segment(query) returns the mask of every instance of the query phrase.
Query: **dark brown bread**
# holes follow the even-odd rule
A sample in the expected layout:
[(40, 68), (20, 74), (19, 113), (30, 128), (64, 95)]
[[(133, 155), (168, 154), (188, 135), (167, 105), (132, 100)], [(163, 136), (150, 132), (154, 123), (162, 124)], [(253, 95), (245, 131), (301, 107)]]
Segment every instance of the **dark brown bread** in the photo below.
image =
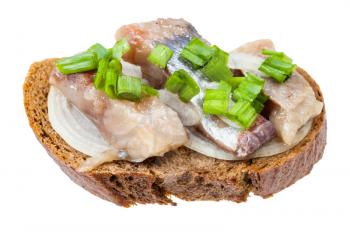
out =
[[(179, 198), (190, 201), (197, 200), (228, 200), (238, 202), (246, 201), (249, 191), (264, 198), (278, 192), (294, 183), (299, 179), (309, 173), (316, 162), (321, 159), (326, 143), (326, 124), (325, 109), (314, 121), (312, 131), (294, 148), (288, 151), (272, 157), (260, 158), (247, 161), (224, 161), (204, 156), (184, 147), (180, 148), (161, 157), (150, 158), (141, 163), (133, 163), (125, 161), (117, 161), (104, 164), (91, 171), (83, 173), (77, 171), (77, 167), (88, 157), (69, 146), (53, 129), (48, 121), (47, 106), (47, 97), (49, 89), (48, 78), (53, 66), (54, 59), (49, 59), (32, 64), (27, 75), (24, 85), (24, 103), (29, 122), (36, 136), (59, 166), (73, 181), (92, 193), (104, 199), (126, 207), (138, 203), (176, 204), (168, 197), (174, 195)], [(312, 86), (319, 101), (324, 101), (318, 85), (304, 70), (298, 68), (298, 70)]]

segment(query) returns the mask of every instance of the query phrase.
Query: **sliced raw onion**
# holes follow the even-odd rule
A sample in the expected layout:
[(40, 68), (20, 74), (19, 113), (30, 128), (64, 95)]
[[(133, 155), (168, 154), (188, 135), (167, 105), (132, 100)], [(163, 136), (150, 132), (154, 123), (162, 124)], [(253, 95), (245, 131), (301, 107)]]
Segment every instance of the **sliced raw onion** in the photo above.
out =
[[(108, 151), (114, 151), (117, 155), (117, 151), (110, 145), (106, 142), (94, 124), (81, 112), (73, 105), (69, 103), (64, 95), (55, 87), (51, 86), (48, 98), (48, 114), (51, 125), (69, 145), (87, 155), (94, 157), (98, 157)], [(141, 77), (142, 75), (140, 66), (137, 66), (121, 60), (122, 66), (122, 72), (126, 75), (130, 76)]]
[(211, 157), (224, 160), (239, 160), (271, 156), (284, 152), (292, 148), (296, 145), (308, 134), (312, 127), (312, 120), (311, 120), (303, 126), (298, 132), (292, 144), (290, 145), (285, 144), (280, 138), (276, 137), (271, 140), (265, 144), (260, 148), (252, 154), (247, 157), (242, 158), (234, 156), (234, 155), (222, 149), (200, 134), (192, 129), (188, 129), (189, 138), (189, 142), (185, 146), (197, 152), (205, 155)]
[(296, 145), (308, 134), (312, 127), (312, 124), (313, 120), (309, 120), (304, 126), (299, 129), (293, 141), (290, 145), (285, 144), (279, 137), (276, 137), (262, 146), (262, 147), (252, 154), (253, 157), (263, 157), (275, 155), (288, 150), (292, 148)]
[(81, 112), (74, 106), (68, 102), (65, 96), (55, 87), (51, 86), (49, 93), (48, 100), (48, 114), (49, 120), (52, 126), (59, 135), (71, 146), (77, 150), (85, 154), (93, 157), (98, 156), (102, 153), (106, 151), (113, 150), (113, 147), (108, 144), (103, 138), (99, 131), (93, 123)]
[[(48, 115), (50, 123), (56, 132), (62, 137), (65, 142), (75, 149), (89, 156), (91, 156), (80, 166), (79, 171), (87, 171), (92, 169), (103, 163), (113, 161), (113, 160), (128, 159), (128, 154), (124, 151), (118, 151), (105, 140), (100, 133), (93, 122), (88, 118), (76, 107), (68, 102), (65, 96), (55, 87), (51, 85), (48, 97)], [(129, 160), (133, 162), (140, 162), (144, 160)]]

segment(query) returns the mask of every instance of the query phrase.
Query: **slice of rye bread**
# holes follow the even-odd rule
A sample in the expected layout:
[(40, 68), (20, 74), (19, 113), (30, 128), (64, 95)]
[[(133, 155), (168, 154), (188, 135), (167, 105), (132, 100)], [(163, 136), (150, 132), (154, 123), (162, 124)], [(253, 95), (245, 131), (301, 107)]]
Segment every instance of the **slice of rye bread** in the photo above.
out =
[[(259, 158), (246, 161), (225, 161), (207, 157), (184, 147), (168, 153), (161, 157), (152, 157), (141, 163), (133, 163), (125, 161), (116, 161), (104, 164), (89, 172), (78, 172), (77, 169), (87, 156), (71, 147), (54, 131), (48, 119), (47, 98), (49, 89), (48, 78), (52, 70), (55, 59), (48, 59), (43, 61), (32, 64), (27, 75), (24, 85), (24, 103), (29, 122), (36, 136), (51, 156), (61, 168), (73, 181), (92, 193), (104, 199), (125, 207), (138, 203), (176, 204), (170, 198), (171, 194), (188, 201), (201, 200), (228, 200), (238, 202), (245, 201), (250, 192), (265, 198), (284, 189), (309, 173), (316, 162), (321, 159), (326, 143), (326, 118), (324, 108), (320, 115), (315, 118), (312, 129), (308, 135), (294, 148), (286, 152), (271, 157)], [(318, 100), (324, 101), (319, 87), (311, 77), (299, 67), (298, 70), (312, 86)]]

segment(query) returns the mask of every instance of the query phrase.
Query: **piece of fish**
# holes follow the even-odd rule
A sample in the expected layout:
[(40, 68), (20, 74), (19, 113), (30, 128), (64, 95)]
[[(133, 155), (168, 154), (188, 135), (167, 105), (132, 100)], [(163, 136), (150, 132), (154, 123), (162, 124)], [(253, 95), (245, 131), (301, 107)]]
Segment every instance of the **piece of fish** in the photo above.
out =
[(261, 54), (261, 50), (264, 49), (275, 50), (275, 47), (272, 41), (273, 40), (267, 39), (259, 39), (261, 40), (257, 40), (246, 43), (235, 49), (234, 52), (242, 53), (247, 54), (253, 54), (261, 57), (265, 57)]
[(276, 50), (271, 40), (265, 39), (247, 43), (241, 46), (230, 53), (229, 60), (229, 67), (234, 68), (252, 72), (262, 77), (265, 79), (264, 92), (274, 102), (285, 109), (291, 110), (295, 108), (298, 104), (302, 102), (308, 93), (306, 90), (309, 86), (307, 82), (304, 78), (300, 78), (300, 74), (296, 71), (282, 85), (271, 78), (264, 78), (266, 76), (258, 70), (266, 57), (260, 53), (262, 49)]
[(93, 73), (81, 73), (68, 75), (64, 75), (54, 70), (51, 75), (49, 80), (50, 84), (58, 88), (70, 102), (94, 122), (104, 138), (121, 154), (127, 154), (126, 159), (134, 161), (142, 161), (147, 158), (153, 156), (160, 156), (185, 144), (188, 140), (187, 134), (176, 112), (164, 104), (156, 97), (145, 97), (138, 103), (125, 100), (110, 100), (102, 91), (96, 90), (92, 83)]
[(131, 49), (122, 57), (129, 62), (141, 66), (144, 78), (152, 85), (157, 88), (161, 88), (164, 84), (169, 74), (168, 70), (161, 69), (151, 64), (147, 61), (147, 57), (154, 47), (159, 43), (167, 43), (167, 39), (171, 45), (177, 47), (184, 47), (193, 36), (200, 37), (200, 36), (192, 25), (181, 19), (157, 19), (159, 20), (143, 23), (138, 23), (126, 25), (119, 28), (115, 36), (117, 40), (121, 38), (127, 38)]
[[(177, 70), (181, 69), (185, 69), (199, 85), (201, 90), (199, 94), (192, 99), (190, 104), (196, 106), (198, 111), (202, 115), (202, 119), (197, 127), (203, 134), (222, 148), (238, 156), (245, 156), (252, 152), (262, 145), (262, 140), (251, 139), (260, 133), (265, 135), (267, 140), (271, 139), (275, 133), (271, 122), (263, 118), (257, 121), (260, 125), (257, 131), (244, 131), (244, 139), (240, 139), (242, 136), (243, 130), (238, 127), (229, 126), (217, 117), (205, 115), (202, 110), (203, 96), (205, 89), (210, 87), (214, 84), (207, 80), (200, 71), (193, 69), (180, 58), (180, 53), (183, 47), (194, 37), (198, 37), (205, 41), (199, 34), (191, 24), (181, 19), (157, 19), (159, 20), (149, 22), (126, 25), (119, 29), (116, 33), (116, 39), (127, 38), (131, 46), (131, 50), (123, 57), (131, 63), (140, 65), (145, 76), (150, 83), (159, 88), (163, 86), (168, 76)], [(161, 70), (148, 62), (147, 57), (153, 48), (159, 43), (164, 44), (171, 48), (175, 52), (169, 61), (166, 70)]]
[[(264, 78), (265, 80), (264, 93), (274, 102), (272, 103), (269, 118), (272, 122), (278, 134), (286, 144), (291, 144), (296, 136), (297, 131), (311, 119), (318, 115), (322, 111), (323, 103), (317, 100), (313, 91), (310, 85), (302, 76), (298, 71), (294, 71), (290, 78), (289, 78), (282, 84), (279, 83), (268, 77)], [(246, 44), (234, 50), (230, 55), (229, 64), (231, 68), (237, 68), (246, 71), (254, 72), (260, 76), (265, 77), (258, 69), (264, 60), (264, 56), (260, 53), (262, 49), (266, 49), (275, 50), (274, 46), (271, 40), (258, 40)]]
[(300, 128), (305, 125), (308, 121), (316, 116), (321, 112), (323, 107), (323, 103), (315, 99), (314, 93), (308, 90), (309, 94), (306, 95), (306, 98), (293, 109), (290, 110), (279, 107), (273, 107), (269, 117), (271, 121), (274, 125), (278, 134), (283, 140), (287, 145), (292, 144), (297, 133)]
[(242, 145), (238, 147), (238, 154), (250, 154), (257, 150), (264, 144), (270, 140), (271, 140), (271, 135), (275, 135), (275, 129), (272, 125), (271, 127), (271, 122), (266, 120), (263, 116), (259, 115), (253, 125), (247, 130), (240, 134), (238, 141), (239, 145), (240, 143)]

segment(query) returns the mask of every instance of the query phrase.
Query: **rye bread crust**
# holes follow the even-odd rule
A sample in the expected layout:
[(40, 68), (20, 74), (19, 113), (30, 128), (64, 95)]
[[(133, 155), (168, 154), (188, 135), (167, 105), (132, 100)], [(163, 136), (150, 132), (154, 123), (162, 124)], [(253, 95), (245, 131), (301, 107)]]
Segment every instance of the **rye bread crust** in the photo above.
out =
[[(104, 164), (89, 172), (78, 172), (77, 169), (87, 156), (71, 147), (55, 132), (48, 120), (47, 105), (47, 98), (49, 89), (48, 78), (52, 70), (55, 59), (48, 59), (43, 61), (32, 64), (29, 70), (23, 87), (24, 95), (24, 103), (29, 122), (37, 138), (53, 159), (70, 178), (76, 183), (97, 196), (125, 207), (138, 203), (176, 204), (170, 198), (171, 194), (188, 201), (201, 200), (228, 200), (236, 202), (246, 201), (247, 197), (250, 192), (263, 197), (267, 197), (284, 189), (309, 173), (316, 162), (321, 159), (326, 143), (326, 135), (327, 131), (325, 109), (315, 118), (312, 129), (308, 135), (294, 148), (286, 152), (271, 157), (259, 158), (246, 161), (224, 161), (204, 156), (184, 147), (168, 153), (163, 157), (156, 157), (150, 158), (141, 163), (133, 163), (125, 161), (116, 161)], [(312, 86), (318, 100), (323, 101), (322, 94), (318, 85), (304, 70), (298, 67), (298, 70)]]

